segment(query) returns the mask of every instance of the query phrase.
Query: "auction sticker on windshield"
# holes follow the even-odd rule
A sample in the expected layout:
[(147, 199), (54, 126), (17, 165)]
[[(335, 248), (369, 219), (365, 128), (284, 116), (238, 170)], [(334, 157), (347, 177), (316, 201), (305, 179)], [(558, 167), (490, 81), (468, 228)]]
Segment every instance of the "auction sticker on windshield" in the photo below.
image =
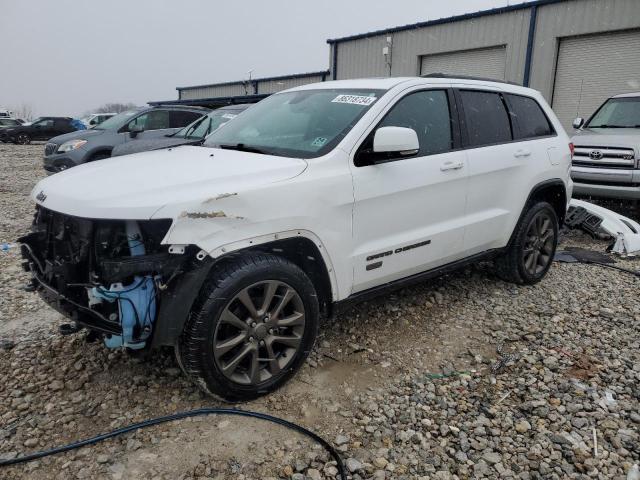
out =
[(339, 95), (334, 99), (333, 98), (332, 103), (339, 103), (354, 104), (359, 105), (368, 106), (375, 102), (377, 99), (376, 97), (355, 95)]

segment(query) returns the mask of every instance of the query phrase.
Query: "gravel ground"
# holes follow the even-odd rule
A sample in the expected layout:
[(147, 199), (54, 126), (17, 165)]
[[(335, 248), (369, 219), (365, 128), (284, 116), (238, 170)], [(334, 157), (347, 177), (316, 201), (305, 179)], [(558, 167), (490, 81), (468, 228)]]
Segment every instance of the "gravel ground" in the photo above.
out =
[[(360, 305), (323, 326), (316, 350), (298, 375), (279, 392), (239, 407), (277, 415), (311, 428), (338, 446), (354, 479), (579, 478), (625, 479), (640, 455), (640, 302), (637, 278), (610, 269), (580, 264), (555, 264), (546, 279), (534, 287), (517, 287), (497, 280), (485, 264)], [(85, 340), (84, 334), (61, 337), (56, 328), (65, 320), (45, 306), (36, 295), (20, 290), (28, 278), (21, 272), (18, 251), (0, 252), (0, 458), (6, 458), (84, 438), (151, 417), (197, 407), (218, 406), (184, 379), (170, 352), (159, 352), (150, 359), (138, 359)], [(0, 471), (2, 479), (88, 479), (292, 478), (296, 480), (334, 478), (337, 469), (320, 447), (278, 426), (234, 417), (208, 417), (161, 425), (78, 450)], [(42, 173), (40, 162), (43, 145), (19, 146), (0, 144), (0, 242), (13, 240), (29, 226), (32, 208), (27, 195)], [(573, 231), (562, 239), (563, 244), (604, 251), (606, 244)], [(620, 266), (640, 270), (639, 260), (616, 259)]]

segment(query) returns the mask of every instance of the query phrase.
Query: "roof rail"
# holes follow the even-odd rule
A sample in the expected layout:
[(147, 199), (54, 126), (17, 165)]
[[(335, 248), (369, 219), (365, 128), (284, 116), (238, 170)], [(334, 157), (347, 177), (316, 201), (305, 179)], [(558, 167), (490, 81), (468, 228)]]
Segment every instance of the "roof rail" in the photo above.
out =
[(434, 78), (457, 79), (469, 80), (484, 81), (488, 81), (492, 82), (509, 84), (519, 86), (523, 86), (516, 82), (509, 81), (490, 78), (482, 77), (461, 75), (457, 75), (441, 73), (431, 73), (429, 74), (420, 75), (421, 78)]

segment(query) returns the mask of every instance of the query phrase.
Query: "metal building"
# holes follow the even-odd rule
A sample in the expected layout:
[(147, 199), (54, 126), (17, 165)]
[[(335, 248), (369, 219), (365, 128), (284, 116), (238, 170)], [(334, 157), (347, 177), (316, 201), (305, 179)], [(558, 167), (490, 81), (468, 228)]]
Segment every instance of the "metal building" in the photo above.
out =
[(273, 93), (298, 86), (328, 80), (329, 71), (314, 72), (273, 77), (260, 78), (212, 84), (181, 87), (177, 87), (178, 95), (178, 101), (150, 102), (150, 104), (195, 104), (213, 107), (235, 103), (253, 103)]
[(340, 79), (379, 76), (399, 76), (441, 73), (482, 76), (515, 82), (540, 90), (565, 126), (570, 127), (572, 119), (577, 116), (587, 117), (608, 97), (615, 94), (640, 90), (640, 0), (538, 0), (526, 3), (340, 38), (328, 40), (331, 50), (331, 79)]

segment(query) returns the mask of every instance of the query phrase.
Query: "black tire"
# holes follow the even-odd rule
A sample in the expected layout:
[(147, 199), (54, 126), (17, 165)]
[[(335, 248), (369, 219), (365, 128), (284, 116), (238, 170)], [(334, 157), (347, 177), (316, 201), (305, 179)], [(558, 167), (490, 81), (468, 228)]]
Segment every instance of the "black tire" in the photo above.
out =
[(31, 139), (28, 134), (24, 133), (18, 134), (15, 139), (14, 143), (24, 145), (30, 144), (31, 143)]
[[(177, 362), (188, 376), (207, 393), (228, 402), (247, 401), (268, 393), (280, 387), (296, 373), (310, 353), (317, 335), (319, 319), (319, 306), (313, 284), (301, 269), (287, 260), (270, 254), (248, 253), (233, 257), (214, 267), (212, 276), (203, 287), (187, 321), (176, 348)], [(252, 315), (246, 302), (247, 297), (254, 308)]]
[[(506, 252), (495, 260), (496, 272), (499, 277), (506, 281), (518, 284), (527, 285), (535, 284), (543, 279), (552, 264), (558, 241), (558, 219), (555, 211), (549, 203), (541, 201), (530, 205), (518, 224)], [(536, 241), (536, 232), (541, 229), (545, 231), (540, 232)]]

